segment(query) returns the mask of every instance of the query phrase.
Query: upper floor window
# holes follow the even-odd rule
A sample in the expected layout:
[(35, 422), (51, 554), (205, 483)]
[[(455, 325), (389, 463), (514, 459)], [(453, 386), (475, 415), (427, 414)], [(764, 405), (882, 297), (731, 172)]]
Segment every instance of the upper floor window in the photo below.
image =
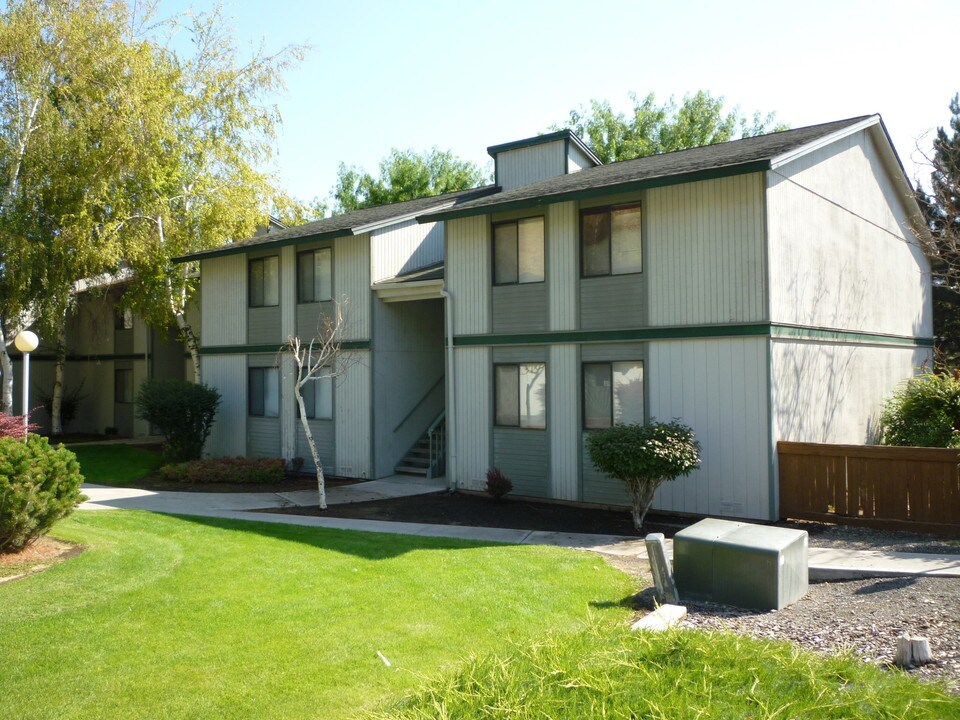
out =
[(581, 214), (581, 249), (582, 273), (584, 277), (637, 273), (642, 271), (641, 209), (639, 205), (584, 210)]
[(495, 424), (499, 426), (530, 428), (545, 428), (546, 408), (546, 379), (544, 363), (522, 363), (518, 364), (499, 364), (495, 366)]
[(117, 330), (125, 330), (133, 328), (133, 314), (130, 308), (115, 308), (114, 321), (114, 328)]
[(304, 384), (301, 388), (301, 393), (307, 419), (333, 419), (333, 381), (330, 368), (323, 368), (319, 377)]
[(592, 362), (583, 364), (583, 415), (584, 429), (610, 428), (614, 425), (623, 425), (644, 422), (644, 410), (643, 363), (635, 361), (627, 362)]
[(261, 258), (251, 259), (249, 263), (249, 307), (277, 306), (279, 302), (279, 256), (270, 256)]
[(280, 404), (279, 389), (279, 373), (277, 367), (248, 368), (248, 414), (252, 416), (271, 417), (278, 417)]
[(544, 281), (544, 222), (542, 217), (536, 217), (507, 222), (498, 223), (493, 226), (494, 260), (494, 284), (499, 285), (533, 283)]
[(311, 303), (332, 300), (331, 248), (323, 248), (299, 253), (297, 257), (298, 303)]

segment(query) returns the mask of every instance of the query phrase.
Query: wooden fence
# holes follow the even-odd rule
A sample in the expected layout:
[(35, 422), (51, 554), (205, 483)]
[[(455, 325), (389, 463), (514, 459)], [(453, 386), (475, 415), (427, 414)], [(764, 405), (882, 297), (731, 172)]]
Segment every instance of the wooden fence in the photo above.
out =
[(779, 442), (777, 446), (779, 463), (780, 517), (813, 520), (951, 535), (960, 534), (960, 450), (925, 448), (837, 445)]

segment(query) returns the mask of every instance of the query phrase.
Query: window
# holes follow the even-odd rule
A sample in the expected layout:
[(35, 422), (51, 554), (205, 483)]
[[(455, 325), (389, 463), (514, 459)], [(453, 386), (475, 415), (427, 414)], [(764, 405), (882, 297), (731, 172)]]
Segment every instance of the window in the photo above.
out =
[(621, 207), (584, 210), (581, 215), (581, 251), (582, 275), (586, 277), (634, 273), (642, 272), (641, 209), (639, 205)]
[(331, 248), (325, 248), (299, 253), (297, 257), (298, 303), (312, 303), (332, 300)]
[(114, 326), (116, 330), (133, 329), (133, 314), (131, 309), (127, 308), (115, 308), (115, 322)]
[(122, 404), (129, 404), (134, 402), (134, 392), (133, 371), (130, 369), (117, 369), (115, 372), (115, 403)]
[(494, 284), (499, 285), (532, 283), (544, 281), (544, 225), (542, 216), (497, 224), (493, 225), (494, 251)]
[(271, 256), (262, 258), (253, 259), (249, 261), (249, 307), (256, 307), (277, 306), (279, 302), (279, 256)]
[(279, 417), (279, 393), (278, 368), (263, 367), (263, 368), (248, 368), (248, 414), (252, 416), (271, 417)]
[(643, 362), (599, 362), (583, 364), (583, 422), (586, 429), (608, 428), (614, 425), (640, 423), (644, 422), (643, 398)]
[(541, 363), (523, 363), (495, 365), (495, 424), (499, 426), (529, 428), (545, 428), (546, 385), (545, 364)]
[[(331, 368), (323, 368), (321, 372), (322, 376), (306, 383), (301, 387), (301, 394), (308, 419), (333, 419), (333, 385), (332, 378), (329, 374)], [(297, 410), (299, 414), (299, 405)]]

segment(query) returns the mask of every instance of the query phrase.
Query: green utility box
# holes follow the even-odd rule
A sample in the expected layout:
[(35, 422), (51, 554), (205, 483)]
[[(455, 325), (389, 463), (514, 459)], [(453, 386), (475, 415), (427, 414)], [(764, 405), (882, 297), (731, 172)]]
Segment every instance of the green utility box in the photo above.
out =
[(751, 609), (781, 609), (799, 600), (808, 590), (808, 534), (802, 531), (708, 518), (676, 533), (673, 544), (674, 577), (680, 599), (706, 600)]

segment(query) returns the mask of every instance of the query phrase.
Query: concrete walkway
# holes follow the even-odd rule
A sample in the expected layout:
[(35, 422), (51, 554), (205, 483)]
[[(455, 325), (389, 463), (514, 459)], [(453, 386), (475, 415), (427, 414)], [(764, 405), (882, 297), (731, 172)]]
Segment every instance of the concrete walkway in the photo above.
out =
[[(643, 539), (632, 537), (415, 523), (410, 523), (252, 512), (257, 509), (317, 505), (317, 492), (312, 490), (277, 493), (206, 493), (144, 490), (84, 484), (83, 491), (90, 499), (79, 507), (85, 510), (120, 509), (139, 509), (158, 512), (359, 531), (448, 538), (514, 544), (550, 545), (647, 560)], [(816, 581), (877, 577), (922, 576), (960, 577), (960, 555), (941, 555), (809, 548), (810, 581)], [(327, 489), (327, 504), (360, 502), (439, 492), (447, 489), (444, 479), (427, 480), (408, 476), (394, 476), (383, 479)], [(667, 541), (668, 551), (672, 554), (672, 541)]]

